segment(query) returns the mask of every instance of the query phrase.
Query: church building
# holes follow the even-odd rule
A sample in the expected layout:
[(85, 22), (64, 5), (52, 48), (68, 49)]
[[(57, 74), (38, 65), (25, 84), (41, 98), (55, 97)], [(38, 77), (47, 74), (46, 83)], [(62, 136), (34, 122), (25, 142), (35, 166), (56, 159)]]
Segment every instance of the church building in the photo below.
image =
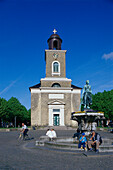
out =
[(33, 125), (40, 126), (72, 126), (73, 124), (72, 120), (71, 119), (71, 113), (79, 110), (80, 104), (81, 88), (76, 86), (72, 84), (72, 80), (67, 78), (66, 77), (66, 50), (61, 50), (62, 40), (58, 34), (55, 33), (58, 32), (54, 29), (53, 33), (47, 41), (48, 43), (48, 49), (45, 50), (46, 73), (46, 74), (45, 78), (41, 78), (40, 83), (37, 84), (29, 88), (31, 93), (31, 126), (35, 126)]

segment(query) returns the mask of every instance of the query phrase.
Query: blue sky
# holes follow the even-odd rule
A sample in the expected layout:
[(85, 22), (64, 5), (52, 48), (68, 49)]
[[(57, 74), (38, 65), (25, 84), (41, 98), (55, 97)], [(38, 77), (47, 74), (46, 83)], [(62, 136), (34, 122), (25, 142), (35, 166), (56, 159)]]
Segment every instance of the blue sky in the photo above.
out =
[(72, 84), (83, 88), (87, 79), (89, 80), (92, 87), (93, 94), (100, 92), (107, 91), (113, 89), (113, 0), (41, 0), (0, 0), (0, 69), (1, 67), (0, 76), (0, 96), (7, 100), (11, 98), (12, 96), (18, 98), (21, 103), (28, 109), (30, 108), (30, 94), (29, 87), (39, 83), (41, 78), (45, 78), (45, 55), (44, 50), (48, 48), (47, 40), (53, 32), (54, 27), (58, 31), (58, 35), (62, 38), (62, 49), (67, 50), (66, 59), (66, 77), (72, 79)]

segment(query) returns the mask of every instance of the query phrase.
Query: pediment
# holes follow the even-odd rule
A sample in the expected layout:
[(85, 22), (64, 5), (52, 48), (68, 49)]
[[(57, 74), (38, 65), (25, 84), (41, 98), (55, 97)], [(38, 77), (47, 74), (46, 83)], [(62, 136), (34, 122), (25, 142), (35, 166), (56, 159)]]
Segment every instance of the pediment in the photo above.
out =
[(50, 105), (65, 105), (65, 103), (59, 100), (54, 100), (52, 101), (51, 101), (47, 104)]

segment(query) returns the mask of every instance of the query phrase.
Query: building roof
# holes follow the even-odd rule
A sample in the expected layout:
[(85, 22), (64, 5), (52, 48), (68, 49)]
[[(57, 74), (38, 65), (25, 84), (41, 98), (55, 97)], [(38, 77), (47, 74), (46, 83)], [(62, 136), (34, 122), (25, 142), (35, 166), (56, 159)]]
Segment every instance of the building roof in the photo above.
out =
[[(31, 88), (40, 88), (41, 87), (41, 83), (39, 83), (33, 86), (29, 87), (29, 91)], [(81, 87), (77, 87), (77, 86), (71, 84), (71, 87), (74, 89), (83, 89)]]
[(59, 39), (61, 42), (62, 44), (62, 40), (58, 34), (52, 34), (48, 40), (46, 41), (48, 42), (52, 39)]
[(41, 87), (41, 83), (39, 83), (33, 86), (29, 87), (29, 91), (31, 88), (40, 88)]
[(71, 87), (74, 89), (83, 89), (80, 87), (78, 87), (72, 84), (71, 83)]
[(57, 34), (52, 34), (50, 37), (50, 38), (55, 37), (61, 37)]

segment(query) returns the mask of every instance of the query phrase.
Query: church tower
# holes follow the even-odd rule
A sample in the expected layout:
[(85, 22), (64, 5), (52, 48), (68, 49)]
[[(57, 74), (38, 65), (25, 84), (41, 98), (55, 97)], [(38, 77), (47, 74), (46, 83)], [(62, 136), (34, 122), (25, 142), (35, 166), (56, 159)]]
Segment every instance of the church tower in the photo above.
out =
[(66, 63), (65, 65), (66, 59), (66, 50), (61, 50), (62, 40), (57, 33), (56, 35), (56, 33), (57, 32), (54, 28), (54, 34), (51, 35), (47, 42), (48, 42), (48, 50), (45, 50), (46, 73), (46, 78), (41, 78), (40, 83), (34, 86), (30, 87), (31, 95), (31, 125), (46, 126), (71, 126), (72, 124), (72, 120), (70, 120), (72, 111), (73, 112), (79, 110), (80, 102), (80, 100), (81, 88), (75, 86), (71, 84), (72, 80), (67, 78), (66, 77)]

